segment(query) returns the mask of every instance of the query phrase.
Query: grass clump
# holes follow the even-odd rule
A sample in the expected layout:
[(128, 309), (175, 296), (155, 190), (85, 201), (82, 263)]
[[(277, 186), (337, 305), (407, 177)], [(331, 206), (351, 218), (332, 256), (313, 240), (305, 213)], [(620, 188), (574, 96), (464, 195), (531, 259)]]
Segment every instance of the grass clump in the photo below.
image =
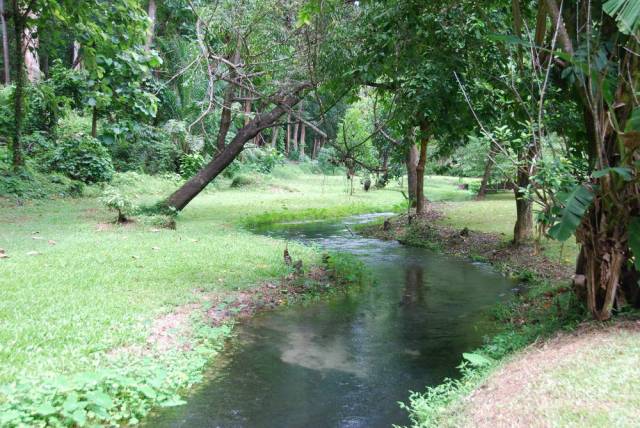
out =
[(258, 180), (256, 176), (252, 175), (243, 174), (239, 174), (234, 177), (232, 181), (230, 186), (233, 188), (238, 188), (250, 186), (258, 184)]

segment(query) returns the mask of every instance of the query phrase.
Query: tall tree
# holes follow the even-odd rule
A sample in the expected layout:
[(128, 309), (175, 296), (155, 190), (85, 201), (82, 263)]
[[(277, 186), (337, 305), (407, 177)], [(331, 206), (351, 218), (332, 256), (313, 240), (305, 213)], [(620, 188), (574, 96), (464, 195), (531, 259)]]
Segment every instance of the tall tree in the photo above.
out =
[(3, 71), (4, 83), (9, 84), (11, 80), (10, 75), (10, 62), (9, 41), (9, 37), (7, 28), (6, 17), (6, 12), (5, 7), (4, 0), (0, 0), (0, 28), (2, 39), (3, 65)]

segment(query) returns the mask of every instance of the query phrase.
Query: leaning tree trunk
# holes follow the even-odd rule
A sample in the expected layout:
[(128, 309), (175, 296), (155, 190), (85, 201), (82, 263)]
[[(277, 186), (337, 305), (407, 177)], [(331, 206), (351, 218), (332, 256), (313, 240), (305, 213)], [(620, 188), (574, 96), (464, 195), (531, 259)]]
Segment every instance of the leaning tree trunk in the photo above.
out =
[(412, 143), (407, 151), (406, 158), (405, 162), (407, 170), (407, 186), (409, 202), (411, 207), (415, 207), (417, 198), (416, 196), (417, 192), (417, 173), (416, 169), (418, 160), (418, 151), (416, 146)]
[(10, 84), (10, 71), (9, 44), (7, 26), (6, 22), (4, 0), (0, 0), (0, 30), (2, 34), (3, 63), (4, 73), (4, 82), (6, 85)]
[(263, 115), (256, 115), (254, 119), (250, 120), (242, 129), (240, 129), (232, 140), (219, 155), (210, 162), (193, 177), (171, 195), (165, 202), (166, 206), (175, 210), (180, 211), (232, 162), (239, 154), (243, 149), (245, 144), (250, 141), (264, 129), (270, 127), (283, 115), (300, 101), (299, 93), (304, 90), (309, 88), (310, 84), (301, 84), (293, 90), (291, 94), (285, 97), (269, 112)]

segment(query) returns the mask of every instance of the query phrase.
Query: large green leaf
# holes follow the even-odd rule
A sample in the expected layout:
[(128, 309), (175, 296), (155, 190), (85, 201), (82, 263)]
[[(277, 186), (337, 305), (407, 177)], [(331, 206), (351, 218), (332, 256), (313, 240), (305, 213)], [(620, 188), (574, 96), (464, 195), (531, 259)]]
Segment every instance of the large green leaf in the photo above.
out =
[(621, 32), (628, 34), (636, 33), (640, 28), (640, 1), (636, 0), (609, 0), (603, 4), (603, 11), (615, 19)]
[(634, 256), (636, 269), (640, 270), (640, 217), (632, 217), (629, 226), (629, 239), (628, 237), (629, 246)]
[(575, 187), (564, 199), (564, 207), (561, 211), (559, 220), (548, 232), (550, 236), (557, 240), (564, 241), (573, 235), (581, 222), (583, 217), (593, 200), (594, 196), (592, 189), (582, 184)]

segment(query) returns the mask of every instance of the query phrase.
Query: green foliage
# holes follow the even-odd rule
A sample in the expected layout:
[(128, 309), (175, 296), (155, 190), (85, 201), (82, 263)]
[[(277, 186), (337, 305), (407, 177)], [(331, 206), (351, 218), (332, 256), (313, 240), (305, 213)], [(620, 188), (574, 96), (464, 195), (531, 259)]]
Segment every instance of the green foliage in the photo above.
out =
[(87, 135), (83, 134), (75, 134), (60, 141), (51, 158), (48, 166), (51, 170), (63, 173), (73, 179), (88, 183), (96, 183), (109, 181), (112, 178), (114, 171), (110, 156), (107, 150), (102, 146), (98, 140)]
[(336, 151), (333, 147), (327, 146), (323, 146), (318, 153), (317, 158), (318, 165), (322, 173), (327, 174), (331, 174), (335, 173), (336, 167), (339, 161), (337, 155)]
[(118, 213), (117, 222), (125, 222), (134, 214), (137, 208), (130, 199), (125, 196), (114, 187), (110, 186), (107, 186), (104, 191), (100, 199), (103, 204), (110, 209), (114, 210)]
[(629, 34), (633, 34), (640, 30), (640, 3), (633, 0), (608, 0), (602, 5), (602, 9), (609, 15), (615, 18), (622, 33)]
[(207, 162), (201, 154), (197, 153), (189, 153), (183, 155), (180, 159), (180, 174), (183, 178), (187, 179), (193, 177), (196, 173), (200, 171)]
[(181, 146), (162, 129), (136, 121), (119, 121), (121, 122), (110, 123), (105, 125), (99, 137), (104, 146), (108, 148), (111, 154), (115, 168), (120, 171), (138, 171), (150, 174), (154, 174), (178, 171), (179, 159), (183, 152)]
[(269, 146), (261, 148), (247, 144), (241, 155), (241, 162), (252, 169), (264, 174), (268, 174), (272, 172), (275, 167), (284, 163), (284, 156), (275, 149)]
[(565, 193), (560, 196), (563, 206), (562, 210), (558, 213), (557, 223), (552, 226), (549, 230), (549, 235), (555, 239), (562, 241), (566, 240), (573, 235), (582, 221), (584, 215), (591, 204), (595, 196), (592, 188), (582, 184), (575, 186), (570, 193)]

